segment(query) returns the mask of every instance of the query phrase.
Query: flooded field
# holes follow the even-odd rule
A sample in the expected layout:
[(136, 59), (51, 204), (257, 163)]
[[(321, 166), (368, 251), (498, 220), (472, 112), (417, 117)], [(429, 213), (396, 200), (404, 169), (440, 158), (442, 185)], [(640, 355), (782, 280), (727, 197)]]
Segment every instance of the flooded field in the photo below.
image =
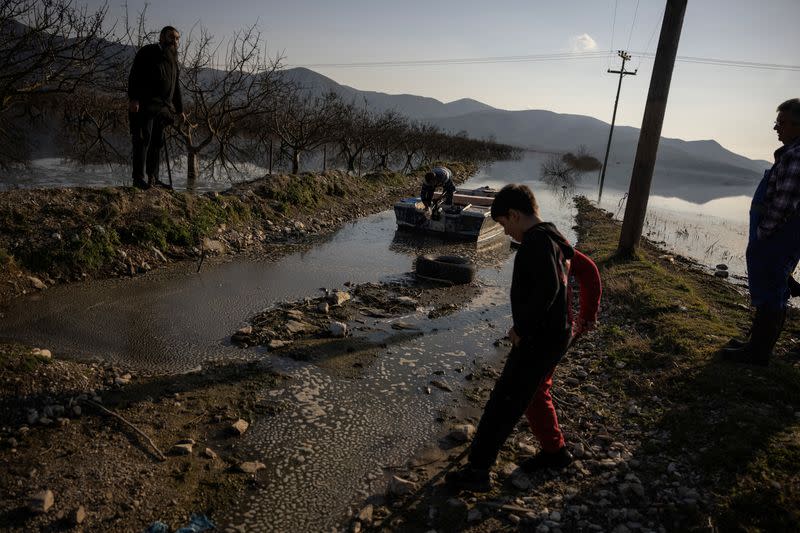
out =
[[(434, 376), (456, 391), (464, 387), (466, 375), (488, 361), (500, 361), (506, 350), (493, 346), (509, 327), (508, 289), (513, 255), (504, 237), (497, 245), (482, 247), (424, 239), (396, 230), (393, 211), (385, 211), (344, 227), (324, 243), (298, 250), (276, 261), (238, 259), (204, 266), (200, 273), (189, 263), (129, 280), (108, 280), (57, 287), (18, 301), (0, 321), (0, 336), (50, 348), (58, 356), (107, 361), (146, 373), (170, 373), (188, 371), (215, 359), (260, 358), (289, 378), (283, 388), (262, 391), (263, 400), (281, 405), (274, 415), (256, 420), (239, 445), (241, 455), (267, 464), (267, 472), (240, 505), (215, 518), (223, 531), (327, 531), (342, 522), (348, 507), (381, 490), (393, 468), (402, 465), (452, 420), (453, 393), (428, 386)], [(477, 263), (479, 293), (451, 315), (430, 319), (425, 308), (412, 311), (401, 319), (414, 327), (414, 334), (389, 342), (371, 362), (346, 375), (332, 366), (277, 357), (262, 348), (240, 349), (230, 344), (229, 337), (253, 315), (280, 302), (320, 296), (320, 288), (342, 288), (345, 282), (358, 283), (395, 279), (409, 272), (417, 255), (426, 253), (468, 255)], [(653, 197), (644, 234), (674, 250), (709, 265), (726, 261), (735, 272), (742, 272), (744, 199), (722, 200), (701, 205)], [(466, 184), (500, 186), (510, 181), (529, 183), (537, 193), (543, 218), (553, 222), (574, 242), (572, 194), (555, 194), (538, 183), (538, 158), (490, 165)], [(622, 194), (608, 191), (603, 207), (621, 215), (618, 203)], [(390, 332), (392, 321), (377, 319), (369, 327)], [(588, 185), (575, 191), (592, 198), (597, 192)]]

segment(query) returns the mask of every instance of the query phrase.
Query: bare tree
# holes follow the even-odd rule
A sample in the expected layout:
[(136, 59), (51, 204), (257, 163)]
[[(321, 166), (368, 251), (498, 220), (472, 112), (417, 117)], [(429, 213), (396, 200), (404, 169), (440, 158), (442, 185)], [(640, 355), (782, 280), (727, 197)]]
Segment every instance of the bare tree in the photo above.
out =
[(55, 95), (72, 94), (81, 87), (94, 83), (114, 70), (114, 57), (122, 52), (112, 35), (113, 29), (103, 29), (107, 10), (105, 6), (92, 13), (84, 7), (77, 7), (72, 0), (0, 0), (0, 76), (0, 166), (26, 162), (30, 152), (30, 143), (24, 134), (27, 123), (41, 111)]
[(354, 103), (342, 104), (339, 127), (335, 133), (336, 141), (339, 148), (339, 153), (345, 163), (347, 171), (354, 172), (356, 168), (356, 161), (360, 158), (370, 141), (372, 122), (372, 115), (368, 110), (365, 102), (363, 107), (359, 107)]
[(414, 161), (418, 158), (424, 147), (425, 134), (425, 130), (428, 126), (416, 122), (409, 125), (401, 137), (399, 149), (404, 159), (404, 163), (401, 172), (408, 173), (414, 169)]
[(541, 180), (547, 184), (554, 188), (559, 188), (563, 187), (570, 188), (574, 188), (576, 181), (576, 172), (569, 164), (564, 161), (562, 157), (552, 153), (541, 166)]
[(274, 113), (280, 85), (277, 73), (280, 68), (280, 58), (271, 59), (261, 50), (262, 38), (254, 25), (235, 34), (227, 44), (224, 62), (220, 69), (214, 68), (219, 49), (206, 29), (199, 29), (199, 36), (195, 39), (192, 30), (184, 39), (182, 54), (184, 67), (181, 77), (186, 118), (173, 134), (185, 146), (187, 157), (187, 182), (192, 189), (198, 176), (201, 155), (207, 168), (221, 167), (227, 172), (238, 170), (237, 163), (248, 159), (247, 146), (258, 137), (253, 131), (258, 123), (266, 122), (269, 116)]
[(369, 149), (375, 169), (388, 170), (391, 157), (397, 154), (397, 150), (401, 146), (403, 134), (408, 127), (406, 118), (395, 110), (387, 110), (375, 118), (371, 128), (371, 140), (369, 144)]
[(62, 129), (59, 139), (60, 147), (67, 158), (81, 164), (126, 164), (130, 162), (127, 109), (127, 100), (124, 93), (81, 88), (77, 90), (71, 98), (60, 98), (60, 109)]
[(273, 134), (280, 139), (283, 149), (289, 152), (291, 159), (292, 174), (299, 173), (301, 154), (317, 149), (327, 143), (337, 141), (335, 133), (341, 120), (342, 110), (338, 96), (333, 92), (320, 96), (313, 96), (306, 90), (294, 87), (284, 93), (275, 112), (271, 115), (270, 128)]
[(602, 163), (590, 153), (585, 145), (580, 145), (576, 153), (568, 152), (562, 156), (562, 160), (573, 168), (578, 173), (583, 173), (598, 170), (602, 167)]

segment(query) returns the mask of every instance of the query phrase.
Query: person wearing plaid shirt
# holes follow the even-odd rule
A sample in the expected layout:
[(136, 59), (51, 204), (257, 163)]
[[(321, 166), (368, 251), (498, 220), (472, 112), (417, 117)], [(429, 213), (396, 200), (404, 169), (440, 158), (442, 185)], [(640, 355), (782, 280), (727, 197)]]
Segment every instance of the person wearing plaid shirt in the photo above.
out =
[(800, 99), (796, 98), (783, 102), (777, 109), (778, 114), (774, 127), (783, 146), (774, 152), (775, 161), (772, 167), (766, 172), (753, 197), (750, 213), (750, 232), (746, 255), (751, 302), (755, 310), (749, 339), (744, 342), (732, 340), (722, 354), (725, 360), (766, 366), (781, 332), (785, 320), (787, 303), (790, 296), (790, 278), (800, 259)]

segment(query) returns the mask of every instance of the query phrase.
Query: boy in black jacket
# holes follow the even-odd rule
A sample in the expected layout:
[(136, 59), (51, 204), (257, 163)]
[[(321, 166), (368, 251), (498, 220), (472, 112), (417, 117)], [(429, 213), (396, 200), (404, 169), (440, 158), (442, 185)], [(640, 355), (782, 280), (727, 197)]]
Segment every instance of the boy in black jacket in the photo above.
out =
[[(574, 255), (574, 250), (553, 224), (541, 221), (535, 196), (527, 186), (511, 184), (498, 191), (491, 209), (492, 218), (504, 227), (505, 233), (521, 243), (515, 258), (510, 295), (513, 323), (508, 335), (513, 345), (502, 373), (498, 379), (487, 403), (471, 446), (468, 465), (445, 476), (447, 483), (456, 487), (477, 491), (486, 491), (490, 489), (489, 471), (495, 462), (500, 449), (529, 405), (540, 385), (552, 376), (553, 370), (566, 351), (571, 337), (571, 326), (568, 316), (567, 286), (568, 262)], [(572, 459), (565, 447), (556, 421), (552, 432), (558, 435), (560, 440), (555, 450), (545, 450), (532, 460), (530, 467), (553, 466), (566, 466)]]

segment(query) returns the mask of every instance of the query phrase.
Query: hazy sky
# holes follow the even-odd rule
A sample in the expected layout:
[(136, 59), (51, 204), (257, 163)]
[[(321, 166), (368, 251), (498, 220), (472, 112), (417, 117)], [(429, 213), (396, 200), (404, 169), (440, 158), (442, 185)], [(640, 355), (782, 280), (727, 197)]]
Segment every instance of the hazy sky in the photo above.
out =
[[(204, 26), (221, 42), (229, 38), (235, 30), (257, 23), (272, 54), (283, 54), (285, 66), (306, 66), (343, 84), (359, 89), (397, 94), (406, 93), (432, 97), (445, 102), (469, 97), (501, 109), (540, 109), (591, 116), (610, 123), (618, 77), (605, 71), (619, 68), (618, 49), (630, 50), (633, 57), (625, 69), (638, 69), (638, 75), (624, 77), (616, 124), (640, 127), (653, 63), (641, 53), (655, 53), (666, 0), (585, 0), (581, 1), (463, 0), (296, 0), (273, 2), (258, 0), (163, 0), (148, 7), (148, 24), (156, 29), (171, 23), (186, 35), (193, 27)], [(689, 0), (678, 55), (686, 57), (792, 66), (794, 70), (725, 66), (679, 61), (674, 70), (663, 135), (689, 140), (714, 139), (730, 150), (755, 159), (769, 159), (778, 142), (772, 127), (778, 103), (800, 95), (800, 0)], [(583, 59), (494, 61), (460, 64), (329, 66), (336, 64), (537, 56), (569, 52)], [(121, 0), (109, 0), (109, 17), (116, 18), (124, 12)], [(140, 11), (145, 1), (127, 0), (130, 12)], [(83, 2), (93, 9), (103, 3), (94, 0)]]

